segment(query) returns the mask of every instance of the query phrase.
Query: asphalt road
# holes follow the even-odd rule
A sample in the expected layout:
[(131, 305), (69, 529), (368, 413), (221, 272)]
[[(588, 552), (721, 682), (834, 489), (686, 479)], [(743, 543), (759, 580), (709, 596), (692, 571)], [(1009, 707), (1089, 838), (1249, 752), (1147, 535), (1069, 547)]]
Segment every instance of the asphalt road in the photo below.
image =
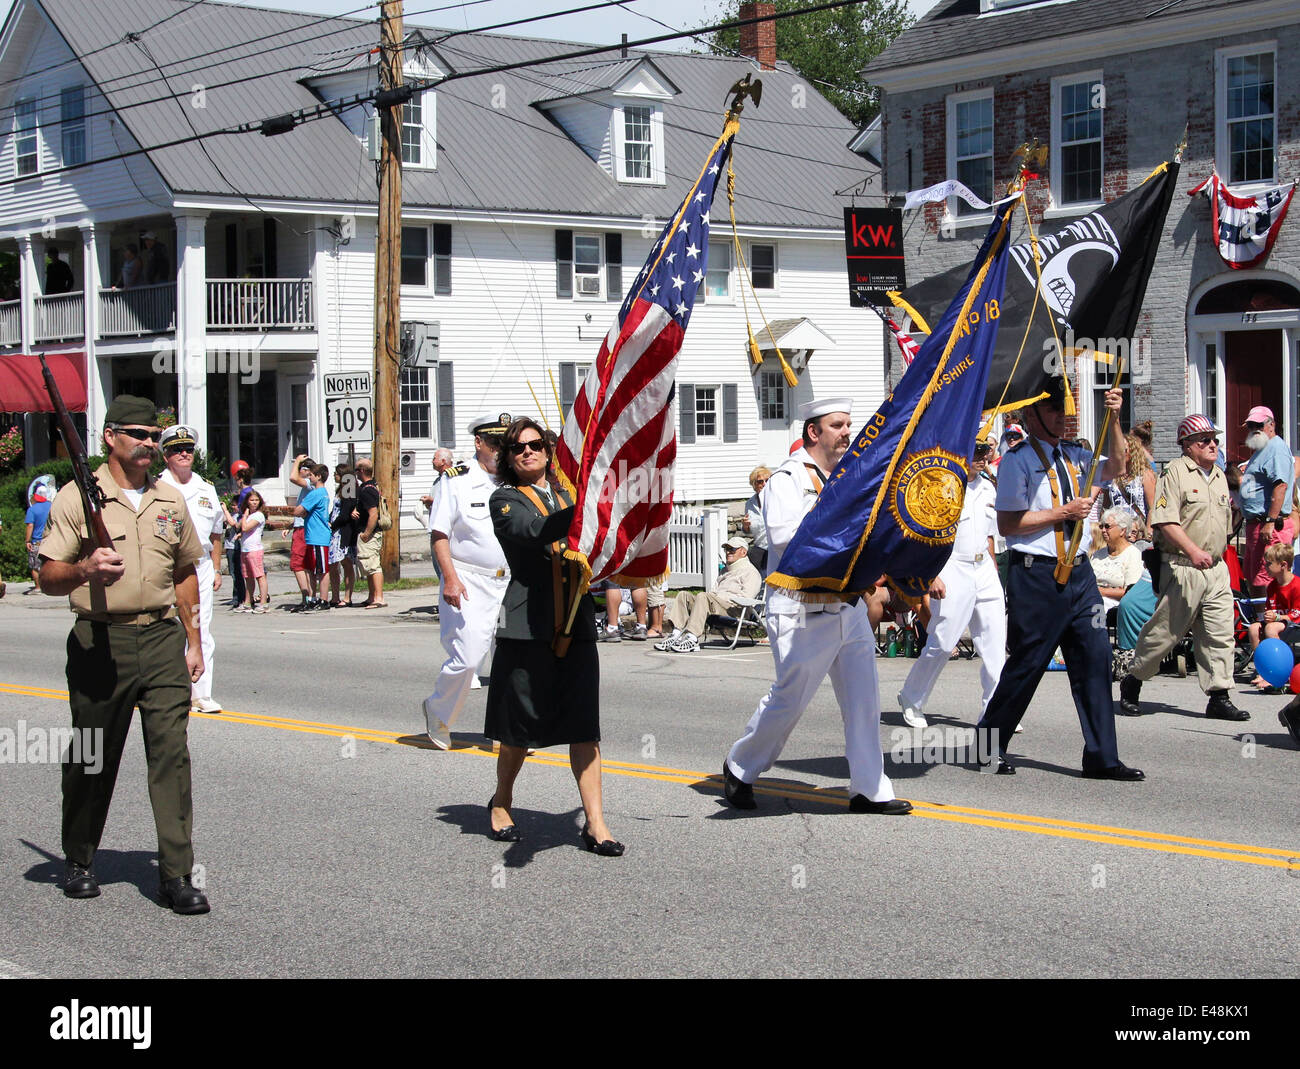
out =
[[(487, 690), (474, 691), (450, 754), (412, 746), (442, 653), (429, 589), (391, 593), (389, 610), (253, 616), (217, 613), (216, 695), (228, 712), (191, 720), (196, 853), (214, 912), (181, 919), (155, 904), (156, 848), (139, 731), (131, 735), (97, 866), (102, 897), (72, 902), (60, 894), (58, 763), (0, 763), (0, 914), (8, 918), (0, 975), (185, 977), (414, 976), (870, 976), (1294, 977), (1300, 967), (1300, 845), (1295, 786), (1300, 756), (1275, 718), (1284, 699), (1239, 695), (1255, 718), (1244, 726), (1204, 720), (1196, 681), (1161, 677), (1143, 689), (1158, 714), (1119, 722), (1121, 758), (1148, 773), (1141, 785), (1080, 780), (1080, 733), (1063, 672), (1046, 675), (1015, 746), (1019, 775), (1001, 778), (930, 760), (902, 726), (893, 698), (912, 661), (879, 660), (888, 772), (917, 811), (904, 819), (849, 814), (841, 726), (830, 684), (824, 684), (759, 793), (760, 810), (741, 815), (720, 803), (720, 760), (773, 678), (766, 648), (670, 656), (633, 642), (601, 646), (606, 809), (612, 830), (629, 847), (623, 859), (602, 859), (580, 850), (578, 798), (564, 752), (539, 752), (521, 774), (514, 813), (525, 839), (510, 846), (487, 839), (485, 805), (494, 787), (492, 758), (479, 735)], [(43, 729), (68, 724), (63, 646), (70, 619), (64, 600), (24, 596), (16, 583), (0, 604), (0, 729)], [(948, 665), (929, 708), (936, 726), (972, 724), (978, 715), (978, 661)]]

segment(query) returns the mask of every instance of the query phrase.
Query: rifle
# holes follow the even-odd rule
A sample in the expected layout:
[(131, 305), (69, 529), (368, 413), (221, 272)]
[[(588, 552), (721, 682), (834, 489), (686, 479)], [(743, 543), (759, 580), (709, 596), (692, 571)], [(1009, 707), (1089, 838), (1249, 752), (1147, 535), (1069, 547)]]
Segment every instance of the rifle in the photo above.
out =
[(103, 518), (104, 493), (90, 470), (87, 452), (76, 429), (43, 353), (38, 354), (41, 365), (44, 382), (58, 420), (60, 434), (72, 464), (74, 478), (81, 495), (90, 536), (99, 548), (113, 549), (113, 539), (108, 531)]

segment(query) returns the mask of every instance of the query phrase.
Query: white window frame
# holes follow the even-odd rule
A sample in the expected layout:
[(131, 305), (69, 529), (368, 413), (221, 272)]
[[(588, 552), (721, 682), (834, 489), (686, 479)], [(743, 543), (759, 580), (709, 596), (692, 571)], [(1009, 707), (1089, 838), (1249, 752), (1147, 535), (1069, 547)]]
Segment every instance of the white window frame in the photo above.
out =
[[(75, 85), (61, 87), (59, 108), (60, 128), (60, 159), (63, 167), (86, 162), (90, 158), (89, 127), (86, 118), (87, 86), (81, 82)], [(80, 119), (69, 120), (65, 118), (63, 109), (65, 94), (74, 90), (80, 91), (82, 110)], [(66, 141), (67, 134), (77, 132), (81, 132), (82, 146), (81, 158), (77, 160), (68, 160)]]
[[(409, 442), (422, 443), (431, 443), (436, 440), (437, 430), (437, 417), (435, 392), (435, 384), (431, 381), (430, 368), (426, 366), (402, 368), (399, 374), (399, 407), (398, 416), (400, 440), (404, 444)], [(421, 408), (425, 410), (423, 418), (428, 427), (429, 435), (407, 435), (402, 428), (404, 414), (407, 408), (414, 409)], [(423, 399), (408, 399), (405, 394), (408, 388), (423, 391)], [(424, 381), (406, 382), (408, 376), (412, 379)]]
[[(946, 96), (946, 147), (947, 177), (958, 180), (957, 129), (957, 106), (961, 104), (988, 98), (993, 114), (993, 134), (994, 142), (988, 155), (992, 166), (992, 182), (989, 201), (996, 200), (996, 101), (993, 89), (989, 87)], [(992, 212), (972, 210), (967, 214), (959, 214), (959, 205), (966, 205), (960, 198), (951, 197), (946, 200), (945, 220), (959, 227), (973, 225), (987, 226), (992, 218)], [(966, 157), (975, 159), (981, 157)]]
[[(755, 291), (765, 294), (780, 294), (780, 272), (779, 268), (780, 258), (778, 243), (774, 240), (749, 240), (747, 252), (747, 256), (750, 273), (750, 283)], [(769, 246), (772, 250), (772, 269), (773, 275), (771, 288), (760, 287), (753, 283), (754, 250), (756, 246)]]
[[(420, 170), (436, 170), (436, 93), (431, 89), (424, 89), (414, 93), (410, 102), (402, 104), (403, 167)], [(407, 128), (414, 128), (415, 124), (406, 122), (408, 107), (413, 105), (420, 107), (420, 135), (418, 146), (420, 153), (419, 161), (405, 161), (405, 140)]]
[(410, 292), (429, 293), (433, 292), (433, 242), (432, 227), (427, 224), (409, 224), (401, 227), (399, 233), (399, 279), (401, 274), (401, 267), (408, 258), (402, 254), (402, 232), (409, 230), (414, 231), (423, 231), (425, 235), (425, 270), (424, 281), (418, 284), (414, 283), (401, 282), (401, 289)]
[[(41, 127), (38, 97), (24, 97), (14, 101), (13, 131), (15, 150), (15, 176), (20, 179), (35, 177), (42, 172), (41, 162), (40, 139)], [(29, 131), (25, 131), (20, 128), (20, 109), (25, 105), (31, 105), (32, 125)], [(26, 156), (32, 156), (35, 161), (34, 169), (27, 172), (21, 170), (19, 161)], [(28, 153), (22, 153), (21, 142), (30, 136), (34, 149)]]
[[(697, 444), (702, 441), (709, 442), (721, 442), (723, 437), (722, 388), (720, 384), (694, 384), (695, 398), (694, 414), (695, 424), (695, 438)], [(710, 435), (700, 431), (700, 418), (702, 409), (701, 396), (702, 390), (711, 392), (711, 410), (714, 421), (714, 431)]]
[(1267, 40), (1244, 45), (1221, 48), (1215, 51), (1215, 157), (1217, 170), (1224, 181), (1231, 183), (1230, 143), (1227, 112), (1227, 68), (1229, 60), (1251, 55), (1271, 53), (1273, 61), (1273, 174), (1267, 178), (1233, 184), (1234, 189), (1261, 190), (1278, 184), (1279, 80), (1277, 40)]
[[(1092, 85), (1101, 84), (1103, 95), (1105, 91), (1103, 71), (1099, 69), (1054, 77), (1051, 82), (1050, 194), (1053, 207), (1073, 211), (1077, 209), (1094, 208), (1104, 203), (1105, 159), (1105, 113), (1104, 94), (1101, 108), (1101, 127), (1097, 138), (1101, 171), (1097, 199), (1066, 202), (1063, 199), (1063, 169), (1062, 158), (1063, 134), (1062, 89), (1086, 82)], [(1090, 143), (1092, 139), (1070, 143), (1074, 145)]]
[[(617, 181), (624, 184), (645, 185), (665, 185), (664, 134), (662, 107), (656, 103), (639, 99), (620, 104), (611, 110), (611, 116), (614, 151), (614, 174)], [(650, 113), (650, 176), (645, 178), (628, 177), (626, 173), (626, 115), (624, 110), (629, 107), (647, 108)]]
[[(573, 259), (572, 263), (573, 281), (573, 300), (586, 301), (604, 301), (606, 290), (606, 269), (603, 233), (596, 233), (573, 231)], [(595, 241), (597, 251), (596, 266), (594, 276), (587, 272), (579, 272), (578, 244), (585, 241)], [(595, 292), (581, 292), (580, 278), (596, 277), (599, 286)]]
[[(702, 303), (723, 305), (735, 303), (736, 286), (735, 281), (736, 265), (732, 242), (722, 239), (709, 240), (709, 265), (704, 277), (696, 291), (696, 300)], [(709, 276), (716, 270), (714, 252), (721, 249), (725, 251), (728, 259), (727, 276), (727, 294), (710, 294), (708, 290), (709, 284)]]

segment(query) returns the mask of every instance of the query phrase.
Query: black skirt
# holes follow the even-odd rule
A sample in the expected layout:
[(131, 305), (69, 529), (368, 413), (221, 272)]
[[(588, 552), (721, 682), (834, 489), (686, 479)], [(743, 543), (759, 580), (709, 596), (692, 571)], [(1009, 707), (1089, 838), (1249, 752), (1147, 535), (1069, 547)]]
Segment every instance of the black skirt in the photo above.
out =
[(506, 745), (530, 748), (599, 741), (599, 659), (595, 642), (574, 641), (563, 659), (555, 656), (548, 641), (498, 638), (492, 664), (484, 734)]

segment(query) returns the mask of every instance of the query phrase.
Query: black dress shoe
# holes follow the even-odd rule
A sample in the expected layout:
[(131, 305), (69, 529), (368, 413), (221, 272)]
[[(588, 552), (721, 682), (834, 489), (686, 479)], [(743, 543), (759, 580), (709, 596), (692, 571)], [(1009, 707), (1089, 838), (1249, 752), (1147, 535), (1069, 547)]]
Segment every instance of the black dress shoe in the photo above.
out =
[(164, 904), (168, 905), (174, 913), (181, 915), (192, 915), (205, 914), (210, 911), (210, 905), (205, 895), (193, 886), (190, 875), (164, 880), (160, 887), (160, 895)]
[(730, 771), (728, 763), (724, 760), (723, 770), (724, 786), (724, 795), (726, 799), (735, 809), (752, 810), (758, 808), (754, 797), (752, 785), (742, 781)]
[(612, 840), (597, 841), (594, 836), (590, 834), (589, 825), (585, 825), (580, 834), (583, 843), (587, 850), (605, 857), (618, 857), (624, 854), (625, 848), (622, 843)]
[(1083, 778), (1131, 782), (1141, 781), (1145, 779), (1145, 775), (1141, 770), (1125, 766), (1121, 763), (1107, 768), (1097, 769), (1085, 769), (1081, 772)]
[(495, 805), (495, 794), (488, 802), (489, 828), (491, 837), (497, 842), (517, 842), (521, 840), (521, 836), (516, 826), (512, 824), (500, 829), (491, 828), (491, 812)]
[(998, 758), (995, 766), (990, 762), (977, 765), (977, 769), (982, 773), (993, 773), (999, 775), (1016, 775), (1016, 768), (1004, 758)]
[(1118, 709), (1119, 715), (1132, 716), (1138, 716), (1142, 715), (1139, 699), (1142, 685), (1142, 681), (1131, 675), (1127, 675), (1120, 681), (1120, 700)]
[(1234, 706), (1226, 691), (1211, 691), (1205, 714), (1207, 718), (1238, 722), (1248, 721), (1252, 718), (1249, 713)]
[(67, 862), (63, 890), (66, 897), (78, 899), (94, 898), (100, 895), (100, 888), (97, 880), (89, 867), (74, 863)]
[(859, 813), (885, 815), (905, 815), (911, 812), (913, 807), (910, 802), (902, 799), (896, 798), (880, 802), (873, 801), (862, 795), (854, 795), (850, 798), (849, 805), (850, 812)]
[(1278, 713), (1279, 722), (1286, 728), (1296, 746), (1300, 748), (1300, 697), (1295, 698)]

